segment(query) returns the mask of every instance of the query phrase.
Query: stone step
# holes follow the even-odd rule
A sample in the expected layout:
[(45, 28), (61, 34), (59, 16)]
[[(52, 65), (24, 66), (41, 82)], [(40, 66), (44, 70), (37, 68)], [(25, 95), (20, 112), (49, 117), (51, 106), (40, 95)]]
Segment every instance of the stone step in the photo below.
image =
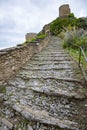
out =
[(44, 57), (44, 54), (42, 55), (37, 55), (33, 57), (35, 58), (39, 58), (39, 57), (43, 58), (43, 57), (51, 58), (64, 57), (69, 57), (69, 54), (57, 54), (53, 55), (51, 54), (47, 55), (49, 54), (46, 55), (46, 53)]
[[(45, 75), (47, 76), (42, 75), (42, 76), (37, 74), (37, 78), (35, 74), (33, 77), (33, 79), (31, 74), (30, 76), (28, 72), (22, 73), (24, 72), (20, 72), (20, 74), (16, 75), (17, 80), (19, 77), (19, 81), (20, 79), (25, 80), (30, 80), (31, 79), (35, 80), (36, 79), (45, 81), (43, 80), (47, 81), (45, 80), (53, 80), (58, 81), (62, 83), (63, 81), (67, 82), (66, 81), (71, 83), (75, 83), (73, 84), (78, 83), (80, 84), (78, 85), (83, 85), (81, 80), (80, 80), (73, 78), (68, 77), (64, 78), (66, 77), (62, 77), (58, 76), (60, 77), (56, 76), (56, 72), (55, 75), (51, 76), (52, 75)], [(14, 79), (13, 83), (15, 81)], [(42, 71), (41, 70), (41, 72), (42, 72)], [(65, 84), (65, 83), (64, 82), (64, 84)]]
[[(62, 55), (69, 55), (69, 53), (66, 51), (57, 50), (53, 48), (51, 49), (46, 48), (45, 50), (42, 51), (42, 52), (40, 52), (34, 56), (43, 55), (44, 56), (46, 54), (46, 55), (52, 55), (53, 57), (54, 55), (61, 55), (62, 54)], [(54, 50), (56, 51), (54, 52)], [(47, 51), (47, 50), (49, 50)], [(47, 50), (46, 49), (47, 49)]]
[[(48, 94), (49, 93), (45, 94), (40, 92), (40, 93), (36, 91), (34, 91), (36, 87), (34, 85), (32, 90), (29, 84), (29, 86), (21, 84), (21, 81), (19, 85), (15, 84), (14, 86), (10, 85), (7, 86), (7, 90), (6, 95), (7, 95), (5, 99), (5, 104), (7, 104), (11, 106), (12, 106), (16, 103), (20, 103), (20, 104), (25, 106), (26, 105), (30, 106), (34, 109), (40, 110), (40, 111), (44, 110), (50, 113), (48, 114), (53, 117), (66, 120), (67, 118), (67, 120), (71, 120), (75, 121), (77, 120), (74, 120), (76, 116), (80, 114), (78, 111), (79, 107), (80, 106), (82, 102), (79, 103), (79, 100), (62, 95), (63, 96), (58, 95), (56, 96)], [(45, 88), (45, 92), (49, 92), (47, 91), (46, 91), (47, 89)], [(61, 90), (62, 92), (62, 89)]]
[(38, 58), (33, 57), (32, 60), (38, 61), (42, 60), (47, 61), (56, 61), (54, 60), (59, 61), (63, 60), (61, 61), (71, 60), (71, 58), (69, 57), (65, 57), (61, 56), (63, 57), (36, 57)]
[(47, 71), (55, 70), (53, 71), (58, 70), (62, 70), (71, 69), (71, 66), (58, 66), (60, 67), (56, 66), (58, 67), (51, 67), (53, 66), (49, 67), (51, 66), (46, 67), (48, 66), (44, 67), (37, 67), (39, 66), (35, 67), (31, 66), (32, 67), (22, 67), (23, 70), (34, 71), (44, 71), (42, 70)]
[(7, 120), (9, 119), (3, 118), (0, 117), (0, 122), (1, 126), (0, 124), (0, 130), (12, 130), (13, 128), (13, 124), (12, 123)]
[(60, 65), (64, 64), (65, 66), (65, 64), (69, 65), (72, 64), (76, 64), (72, 61), (64, 61), (66, 60), (60, 61), (55, 62), (57, 61), (50, 62), (52, 61), (44, 62), (46, 61), (39, 61), (38, 65), (36, 61), (32, 61), (32, 59), (29, 63), (29, 65), (27, 62), (27, 66), (32, 65), (40, 66), (41, 65), (58, 65), (62, 64)]
[(65, 78), (66, 76), (66, 79), (70, 79), (67, 77), (73, 78), (74, 76), (74, 72), (70, 70), (72, 69), (65, 69), (67, 70), (63, 69), (65, 70), (60, 69), (62, 70), (52, 70), (48, 71), (50, 70), (46, 71), (44, 70), (39, 71), (41, 70), (37, 71), (31, 71), (33, 70), (29, 71), (25, 70), (21, 72), (17, 75), (15, 76), (23, 79), (27, 79), (27, 80), (31, 78), (44, 78), (42, 79), (47, 78), (45, 79), (50, 78), (54, 78), (55, 79), (59, 77)]
[(37, 62), (35, 63), (42, 62), (46, 62), (44, 63), (51, 62), (51, 63), (55, 62), (59, 63), (60, 62), (66, 62), (64, 61), (69, 62), (71, 62), (71, 59), (67, 58), (63, 59), (60, 58), (56, 59), (47, 59), (49, 60), (45, 59), (40, 59), (36, 58), (38, 59), (32, 59), (32, 62)]
[[(54, 52), (54, 49), (56, 53), (59, 52), (64, 53), (66, 51), (63, 51), (60, 47), (59, 49), (57, 45), (57, 47), (53, 48), (55, 47), (48, 48), (44, 48), (46, 49), (42, 52), (46, 52), (46, 51), (50, 52)], [(58, 48), (58, 49), (57, 50), (57, 48)]]
[(60, 53), (54, 52), (56, 53), (48, 52), (50, 53), (45, 52), (43, 53), (40, 54), (40, 53), (34, 56), (36, 57), (41, 56), (39, 57), (44, 57), (44, 55), (49, 57), (53, 56), (52, 57), (56, 56), (55, 57), (61, 56), (65, 56), (63, 57), (68, 56), (70, 55), (67, 53), (62, 53), (64, 52)]
[[(20, 103), (20, 105), (25, 105), (23, 106), (27, 105), (30, 106), (34, 109), (40, 110), (40, 111), (44, 110), (50, 113), (49, 114), (49, 115), (55, 118), (57, 118), (61, 120), (63, 119), (66, 120), (74, 120), (72, 121), (76, 122), (78, 121), (73, 119), (76, 119), (74, 118), (80, 115), (79, 110), (79, 108), (82, 103), (81, 101), (73, 98), (70, 98), (66, 96), (62, 95), (63, 96), (58, 95), (58, 97), (53, 95), (49, 95), (47, 92), (47, 94), (41, 93), (36, 92), (31, 90), (30, 85), (28, 86), (22, 86), (21, 81), (19, 83), (20, 86), (17, 85), (19, 84), (15, 84), (14, 86), (7, 85), (10, 86), (6, 88), (8, 88), (7, 94), (5, 95), (8, 95), (6, 100), (7, 100), (6, 104), (9, 104), (11, 106), (16, 103)], [(33, 88), (36, 88), (34, 84)]]
[(20, 68), (23, 69), (29, 69), (34, 68), (43, 69), (43, 68), (47, 69), (50, 68), (48, 69), (55, 68), (61, 68), (59, 67), (64, 68), (69, 68), (67, 67), (72, 68), (71, 65), (71, 63), (66, 63), (62, 62), (64, 63), (55, 63), (49, 64), (51, 63), (47, 64), (37, 64), (39, 65), (35, 64), (30, 64)]
[[(27, 88), (33, 87), (34, 89), (40, 87), (38, 88), (42, 89), (42, 91), (52, 92), (59, 93), (59, 91), (61, 96), (61, 93), (67, 95), (71, 94), (69, 93), (74, 93), (73, 95), (76, 95), (74, 94), (78, 92), (79, 92), (80, 95), (80, 92), (79, 90), (83, 88), (81, 81), (75, 80), (77, 79), (73, 79), (67, 78), (69, 79), (61, 78), (51, 78), (53, 77), (45, 78), (47, 77), (41, 78), (30, 78), (26, 79), (25, 77), (19, 78), (21, 77), (17, 78), (18, 77), (14, 78), (15, 79), (9, 81), (8, 83), (8, 87), (9, 86), (13, 87), (12, 86), (16, 88), (24, 88), (29, 89)], [(75, 92), (76, 90), (77, 88), (78, 90), (79, 91)], [(65, 94), (64, 92), (65, 90)], [(72, 95), (70, 96), (72, 97)]]
[(33, 109), (30, 107), (26, 105), (21, 105), (18, 103), (14, 105), (13, 108), (13, 109), (19, 113), (25, 118), (30, 121), (32, 120), (35, 121), (40, 122), (40, 123), (54, 126), (58, 126), (58, 127), (63, 129), (66, 130), (64, 129), (69, 130), (67, 129), (72, 130), (80, 130), (78, 128), (78, 124), (75, 122), (67, 120), (60, 120), (60, 119), (49, 116), (49, 113), (43, 110), (44, 111), (41, 111)]
[(87, 98), (86, 94), (85, 96), (84, 93), (81, 92), (81, 89), (78, 90), (78, 92), (75, 92), (75, 89), (74, 91), (70, 91), (65, 88), (66, 89), (62, 88), (63, 89), (59, 88), (56, 88), (56, 91), (55, 88), (54, 89), (52, 86), (48, 87), (44, 88), (46, 87), (31, 87), (30, 89), (34, 91), (35, 92), (45, 94), (49, 96), (53, 96), (60, 97), (58, 96), (67, 98), (71, 99), (69, 98), (74, 99), (86, 99)]
[(61, 81), (65, 81), (72, 82), (76, 82), (81, 84), (82, 82), (76, 79), (65, 77), (67, 78), (57, 77), (58, 78), (54, 77), (50, 77), (46, 78), (46, 77), (43, 79), (51, 79), (52, 80), (53, 79)]

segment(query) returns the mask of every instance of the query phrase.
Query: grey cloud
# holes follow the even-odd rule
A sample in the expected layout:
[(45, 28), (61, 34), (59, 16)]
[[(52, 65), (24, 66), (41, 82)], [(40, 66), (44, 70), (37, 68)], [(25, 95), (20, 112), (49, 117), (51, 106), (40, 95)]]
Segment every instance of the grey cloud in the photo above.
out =
[(21, 42), (24, 41), (25, 34), (28, 32), (39, 32), (45, 24), (49, 23), (50, 22), (57, 17), (58, 17), (58, 7), (63, 4), (69, 3), (70, 5), (70, 7), (73, 13), (75, 13), (76, 16), (79, 16), (86, 15), (86, 10), (87, 1), (85, 0), (84, 1), (82, 0), (79, 1), (79, 0), (59, 0), (0, 0), (0, 47), (2, 42), (4, 44), (2, 44), (4, 48), (5, 43), (7, 48), (7, 45), (13, 45)]

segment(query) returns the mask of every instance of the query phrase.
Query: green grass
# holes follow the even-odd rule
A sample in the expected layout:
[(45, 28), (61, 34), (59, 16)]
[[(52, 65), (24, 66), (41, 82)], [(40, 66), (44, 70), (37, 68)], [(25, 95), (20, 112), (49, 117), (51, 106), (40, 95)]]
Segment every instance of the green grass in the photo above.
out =
[(6, 87), (4, 86), (0, 86), (0, 93), (6, 93)]
[[(78, 49), (74, 49), (70, 48), (68, 49), (67, 49), (72, 57), (73, 57), (75, 61), (79, 63), (79, 50)], [(83, 55), (81, 55), (81, 65), (86, 71), (87, 69), (87, 62), (85, 60)], [(87, 52), (85, 52), (86, 54), (87, 56)]]
[(45, 34), (39, 34), (39, 36), (38, 34), (36, 38), (38, 39), (41, 38), (39, 39), (43, 39), (48, 35)]
[(31, 39), (24, 42), (24, 44), (34, 42), (39, 40), (37, 39), (43, 39), (48, 35), (44, 34), (38, 34), (36, 37)]

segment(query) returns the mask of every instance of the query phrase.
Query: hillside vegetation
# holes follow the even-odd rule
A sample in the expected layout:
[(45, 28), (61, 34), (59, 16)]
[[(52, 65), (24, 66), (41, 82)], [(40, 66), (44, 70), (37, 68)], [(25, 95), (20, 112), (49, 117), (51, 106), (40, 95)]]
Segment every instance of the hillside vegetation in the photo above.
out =
[(64, 48), (68, 47), (66, 46), (70, 47), (72, 43), (73, 44), (74, 44), (84, 47), (82, 46), (86, 46), (87, 48), (87, 32), (86, 34), (84, 33), (87, 28), (87, 18), (76, 18), (72, 12), (68, 17), (60, 18), (58, 18), (51, 23), (50, 26), (50, 30), (51, 34), (55, 36), (59, 36), (64, 39)]
[(36, 34), (38, 35), (34, 38), (29, 39), (31, 40), (27, 40), (23, 43), (26, 44), (31, 43), (38, 42), (38, 40), (42, 40), (43, 39), (48, 35), (44, 34)]
[(59, 17), (50, 24), (50, 28), (51, 34), (56, 36), (61, 32), (66, 29), (64, 28), (70, 26), (73, 27), (75, 26), (77, 28), (84, 28), (84, 30), (87, 26), (87, 19), (83, 18), (76, 18), (72, 12), (68, 17), (63, 18), (59, 18)]
[[(58, 36), (64, 40), (63, 44), (63, 48), (66, 48), (74, 58), (78, 63), (79, 55), (79, 49), (76, 47), (72, 45), (82, 46), (80, 47), (82, 47), (84, 51), (86, 56), (87, 56), (87, 17), (85, 18), (76, 18), (72, 12), (68, 17), (62, 18), (58, 18), (51, 23), (50, 25), (50, 29), (51, 35)], [(87, 71), (87, 65), (85, 61), (84, 62), (84, 58), (85, 57), (81, 56), (81, 63), (85, 70)]]

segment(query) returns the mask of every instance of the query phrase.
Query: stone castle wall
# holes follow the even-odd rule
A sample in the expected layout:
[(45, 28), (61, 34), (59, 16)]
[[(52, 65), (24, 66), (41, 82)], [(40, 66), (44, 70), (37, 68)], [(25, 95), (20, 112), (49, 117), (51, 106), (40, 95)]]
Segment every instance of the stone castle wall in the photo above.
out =
[(59, 7), (59, 17), (67, 17), (70, 13), (71, 11), (68, 4), (66, 4)]
[(26, 41), (32, 40), (31, 39), (36, 37), (37, 34), (35, 33), (27, 33), (25, 36)]
[(5, 49), (0, 51), (0, 81), (3, 81), (8, 79), (18, 71), (23, 65), (24, 64), (35, 54), (39, 52), (45, 47), (46, 47), (46, 46), (49, 42), (49, 37), (46, 37), (46, 38), (39, 43), (40, 44), (36, 43), (31, 43), (23, 45), (22, 45), (15, 47), (7, 49)]
[(50, 32), (50, 24), (48, 24), (44, 26), (42, 32), (43, 33), (45, 34), (49, 34)]

